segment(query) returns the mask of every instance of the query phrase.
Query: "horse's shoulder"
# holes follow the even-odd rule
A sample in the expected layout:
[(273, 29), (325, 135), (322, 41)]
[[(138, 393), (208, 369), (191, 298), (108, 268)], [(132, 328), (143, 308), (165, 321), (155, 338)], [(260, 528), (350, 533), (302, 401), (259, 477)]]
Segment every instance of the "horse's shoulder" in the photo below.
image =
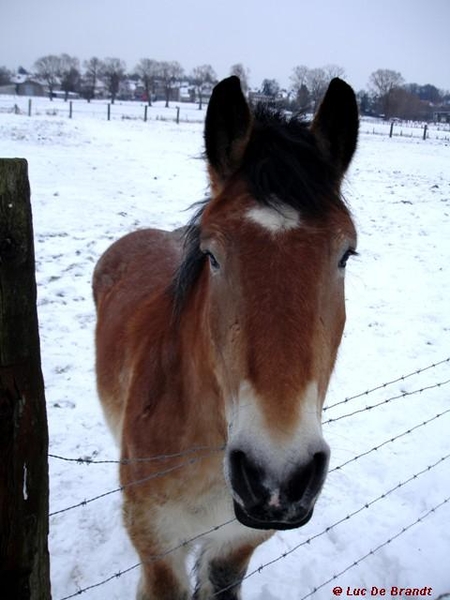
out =
[(143, 229), (127, 234), (112, 244), (100, 258), (95, 268), (93, 278), (93, 288), (94, 296), (96, 303), (106, 293), (118, 284), (132, 287), (138, 283), (142, 286), (145, 281), (153, 287), (163, 284), (167, 284), (175, 271), (181, 259), (183, 240), (184, 228), (180, 228), (173, 231), (168, 231), (157, 229)]

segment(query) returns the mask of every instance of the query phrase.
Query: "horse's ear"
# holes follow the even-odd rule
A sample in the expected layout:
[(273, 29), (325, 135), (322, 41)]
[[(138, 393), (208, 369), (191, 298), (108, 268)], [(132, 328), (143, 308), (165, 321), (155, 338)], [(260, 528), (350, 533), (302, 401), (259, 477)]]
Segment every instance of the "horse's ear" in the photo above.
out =
[(205, 141), (205, 146), (212, 186), (215, 192), (220, 191), (227, 180), (240, 166), (251, 133), (252, 119), (250, 110), (241, 89), (239, 78), (234, 75), (216, 84), (209, 102), (206, 116), (204, 137)]
[(344, 174), (349, 165), (355, 151), (357, 142), (359, 123), (358, 107), (353, 89), (346, 83), (338, 78), (334, 78), (330, 84), (312, 124), (311, 129), (318, 139), (319, 143), (330, 158), (336, 165), (341, 176)]

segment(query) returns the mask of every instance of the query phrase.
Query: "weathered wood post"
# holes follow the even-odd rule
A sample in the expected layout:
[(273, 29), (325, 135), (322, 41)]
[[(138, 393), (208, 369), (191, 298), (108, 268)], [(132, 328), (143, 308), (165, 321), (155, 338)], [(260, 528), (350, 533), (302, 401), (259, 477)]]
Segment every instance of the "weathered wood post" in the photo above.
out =
[(390, 130), (389, 137), (392, 138), (393, 134), (394, 123), (395, 122), (391, 121)]
[(427, 137), (427, 124), (425, 124), (424, 127), (423, 136), (423, 140), (426, 141)]
[(28, 101), (28, 116), (31, 117), (32, 115), (32, 102), (31, 97)]
[(73, 111), (73, 103), (71, 100), (69, 103), (69, 118), (72, 119)]
[(147, 122), (147, 117), (148, 107), (146, 104), (144, 107), (144, 122)]
[(48, 532), (48, 434), (43, 380), (41, 369), (37, 313), (34, 250), (30, 195), (26, 159), (0, 159), (0, 576), (1, 598), (5, 600), (50, 600), (49, 559), (47, 542)]
[(177, 110), (176, 123), (179, 124), (180, 120), (180, 107), (178, 106), (177, 105), (176, 110)]
[(107, 108), (107, 120), (110, 121), (111, 113), (111, 105), (112, 104), (108, 103)]

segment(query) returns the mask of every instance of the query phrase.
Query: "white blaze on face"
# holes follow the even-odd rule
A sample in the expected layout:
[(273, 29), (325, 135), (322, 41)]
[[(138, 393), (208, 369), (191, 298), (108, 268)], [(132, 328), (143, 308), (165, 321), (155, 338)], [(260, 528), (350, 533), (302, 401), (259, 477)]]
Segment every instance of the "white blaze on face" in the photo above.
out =
[(283, 205), (276, 208), (268, 206), (256, 206), (249, 209), (246, 214), (246, 218), (273, 234), (288, 231), (293, 229), (299, 227), (301, 222), (299, 213), (291, 207)]
[[(297, 399), (298, 405), (297, 418), (289, 434), (277, 429), (276, 423), (268, 423), (262, 412), (261, 404), (250, 382), (246, 381), (241, 384), (238, 397), (228, 413), (229, 433), (228, 447), (230, 451), (239, 450), (249, 455), (263, 467), (267, 477), (266, 486), (270, 489), (276, 490), (283, 481), (287, 480), (292, 472), (302, 465), (307, 465), (317, 452), (328, 451), (328, 447), (322, 436), (321, 425), (321, 401), (318, 394), (318, 387), (315, 381), (307, 385), (301, 397)], [(279, 500), (276, 494), (271, 497), (271, 503), (275, 506)], [(229, 481), (229, 475), (226, 471), (226, 476)]]

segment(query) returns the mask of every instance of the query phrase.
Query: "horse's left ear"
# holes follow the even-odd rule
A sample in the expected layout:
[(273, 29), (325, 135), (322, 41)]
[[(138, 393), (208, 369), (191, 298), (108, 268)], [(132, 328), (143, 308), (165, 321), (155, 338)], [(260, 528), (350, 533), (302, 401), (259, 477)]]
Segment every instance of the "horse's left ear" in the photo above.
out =
[(240, 166), (251, 134), (252, 122), (251, 112), (241, 89), (239, 78), (232, 76), (216, 84), (209, 102), (206, 116), (204, 136), (206, 153), (213, 190), (216, 194), (221, 189), (228, 179)]
[(312, 124), (311, 129), (318, 139), (320, 145), (336, 165), (341, 176), (345, 173), (353, 156), (357, 142), (359, 123), (358, 107), (353, 89), (341, 79), (335, 77), (330, 84)]

